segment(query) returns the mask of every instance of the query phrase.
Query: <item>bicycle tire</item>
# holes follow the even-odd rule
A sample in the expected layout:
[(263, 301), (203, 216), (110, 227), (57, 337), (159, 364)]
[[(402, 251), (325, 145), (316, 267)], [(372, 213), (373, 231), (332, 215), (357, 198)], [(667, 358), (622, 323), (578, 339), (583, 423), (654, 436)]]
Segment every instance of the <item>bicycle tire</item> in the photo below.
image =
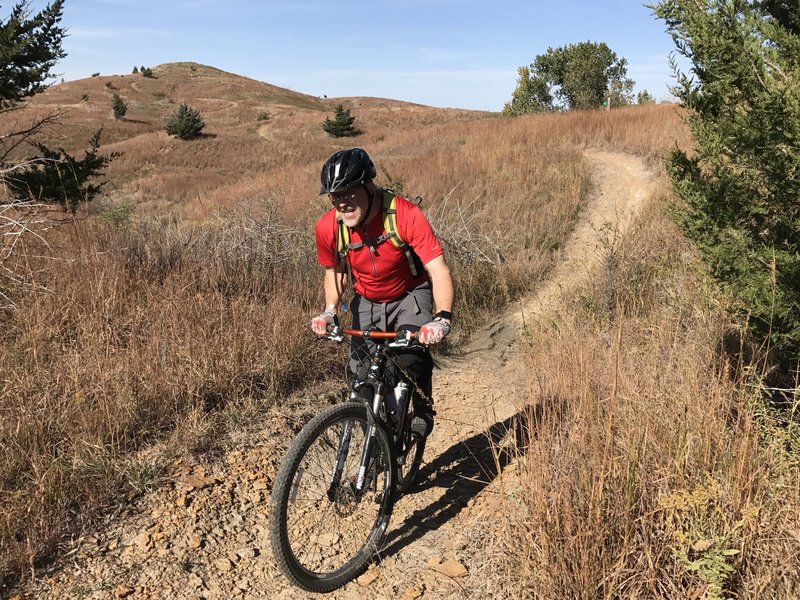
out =
[[(292, 444), (276, 476), (270, 504), (270, 540), (278, 567), (289, 580), (302, 589), (313, 592), (328, 592), (340, 587), (362, 573), (377, 553), (389, 522), (393, 500), (393, 485), (392, 452), (387, 434), (381, 427), (377, 427), (370, 468), (365, 476), (370, 485), (359, 500), (355, 497), (353, 482), (358, 471), (367, 425), (367, 408), (363, 403), (351, 402), (331, 407), (318, 415), (303, 428)], [(331, 485), (342, 430), (348, 421), (353, 423), (350, 445), (341, 479), (335, 487)]]
[(413, 401), (411, 402), (404, 423), (404, 430), (402, 434), (404, 442), (404, 450), (397, 449), (395, 480), (395, 489), (398, 494), (403, 494), (409, 491), (414, 484), (420, 468), (426, 444), (426, 438), (421, 438), (415, 435), (410, 431), (411, 423), (415, 414)]

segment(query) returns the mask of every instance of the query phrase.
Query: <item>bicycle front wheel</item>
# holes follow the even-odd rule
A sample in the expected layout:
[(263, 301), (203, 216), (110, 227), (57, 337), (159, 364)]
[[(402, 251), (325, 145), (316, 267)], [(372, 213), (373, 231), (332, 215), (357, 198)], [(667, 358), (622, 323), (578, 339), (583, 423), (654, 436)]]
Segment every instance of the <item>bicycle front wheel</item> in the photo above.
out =
[(294, 584), (308, 591), (325, 592), (338, 588), (359, 575), (375, 555), (384, 536), (391, 512), (393, 477), (389, 439), (381, 427), (376, 427), (361, 492), (356, 489), (360, 463), (368, 429), (366, 407), (359, 403), (347, 403), (331, 407), (310, 421), (302, 430), (291, 446), (278, 472), (272, 494), (270, 510), (270, 535), (273, 551), (279, 568)]

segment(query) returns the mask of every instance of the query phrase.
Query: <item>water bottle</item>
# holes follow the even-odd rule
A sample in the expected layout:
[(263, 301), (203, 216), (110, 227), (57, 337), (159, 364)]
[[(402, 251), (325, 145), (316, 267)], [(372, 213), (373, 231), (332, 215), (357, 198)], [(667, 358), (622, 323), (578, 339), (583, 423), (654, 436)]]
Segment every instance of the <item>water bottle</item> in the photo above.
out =
[(395, 415), (395, 421), (400, 423), (402, 426), (402, 420), (405, 417), (407, 405), (410, 395), (409, 383), (405, 381), (400, 381), (397, 385), (391, 392), (395, 399), (396, 410)]

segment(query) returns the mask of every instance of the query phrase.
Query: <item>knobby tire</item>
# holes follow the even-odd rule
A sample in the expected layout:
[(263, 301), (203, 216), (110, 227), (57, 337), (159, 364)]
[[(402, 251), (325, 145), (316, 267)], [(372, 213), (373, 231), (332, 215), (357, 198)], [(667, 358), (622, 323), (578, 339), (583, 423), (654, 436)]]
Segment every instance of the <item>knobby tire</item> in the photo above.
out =
[[(328, 592), (340, 587), (362, 573), (376, 554), (385, 535), (392, 509), (394, 482), (394, 471), (391, 467), (392, 455), (389, 438), (381, 427), (377, 427), (369, 469), (366, 478), (369, 483), (359, 500), (353, 492), (367, 426), (367, 409), (364, 404), (351, 402), (330, 407), (318, 415), (305, 426), (292, 444), (277, 474), (272, 494), (270, 510), (270, 539), (277, 564), (286, 577), (300, 588), (314, 592)], [(332, 488), (331, 483), (343, 428), (348, 421), (353, 423), (349, 450), (340, 482)]]

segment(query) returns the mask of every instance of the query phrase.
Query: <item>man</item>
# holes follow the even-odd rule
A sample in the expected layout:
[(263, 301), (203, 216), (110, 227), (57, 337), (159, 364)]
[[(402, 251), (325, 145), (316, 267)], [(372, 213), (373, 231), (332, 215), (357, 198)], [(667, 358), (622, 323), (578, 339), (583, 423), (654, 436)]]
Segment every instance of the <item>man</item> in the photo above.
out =
[[(427, 347), (442, 341), (449, 332), (454, 291), (449, 269), (444, 259), (441, 247), (428, 222), (418, 207), (404, 199), (373, 184), (376, 173), (374, 165), (364, 149), (352, 148), (335, 153), (324, 163), (321, 173), (321, 194), (328, 194), (333, 206), (317, 223), (315, 228), (318, 260), (324, 268), (325, 311), (312, 320), (312, 330), (321, 336), (332, 323), (341, 305), (342, 292), (348, 281), (348, 270), (352, 274), (355, 296), (351, 303), (354, 328), (363, 330), (376, 327), (384, 331), (412, 330), (417, 332), (417, 340), (425, 346), (410, 348), (397, 356), (400, 367), (413, 376), (419, 392), (415, 397), (415, 416), (411, 424), (413, 432), (425, 438), (433, 427), (433, 409), (430, 402), (433, 362)], [(350, 369), (358, 377), (364, 377), (366, 368), (362, 364), (368, 342), (354, 337), (350, 351)], [(386, 222), (393, 224), (388, 232)]]

